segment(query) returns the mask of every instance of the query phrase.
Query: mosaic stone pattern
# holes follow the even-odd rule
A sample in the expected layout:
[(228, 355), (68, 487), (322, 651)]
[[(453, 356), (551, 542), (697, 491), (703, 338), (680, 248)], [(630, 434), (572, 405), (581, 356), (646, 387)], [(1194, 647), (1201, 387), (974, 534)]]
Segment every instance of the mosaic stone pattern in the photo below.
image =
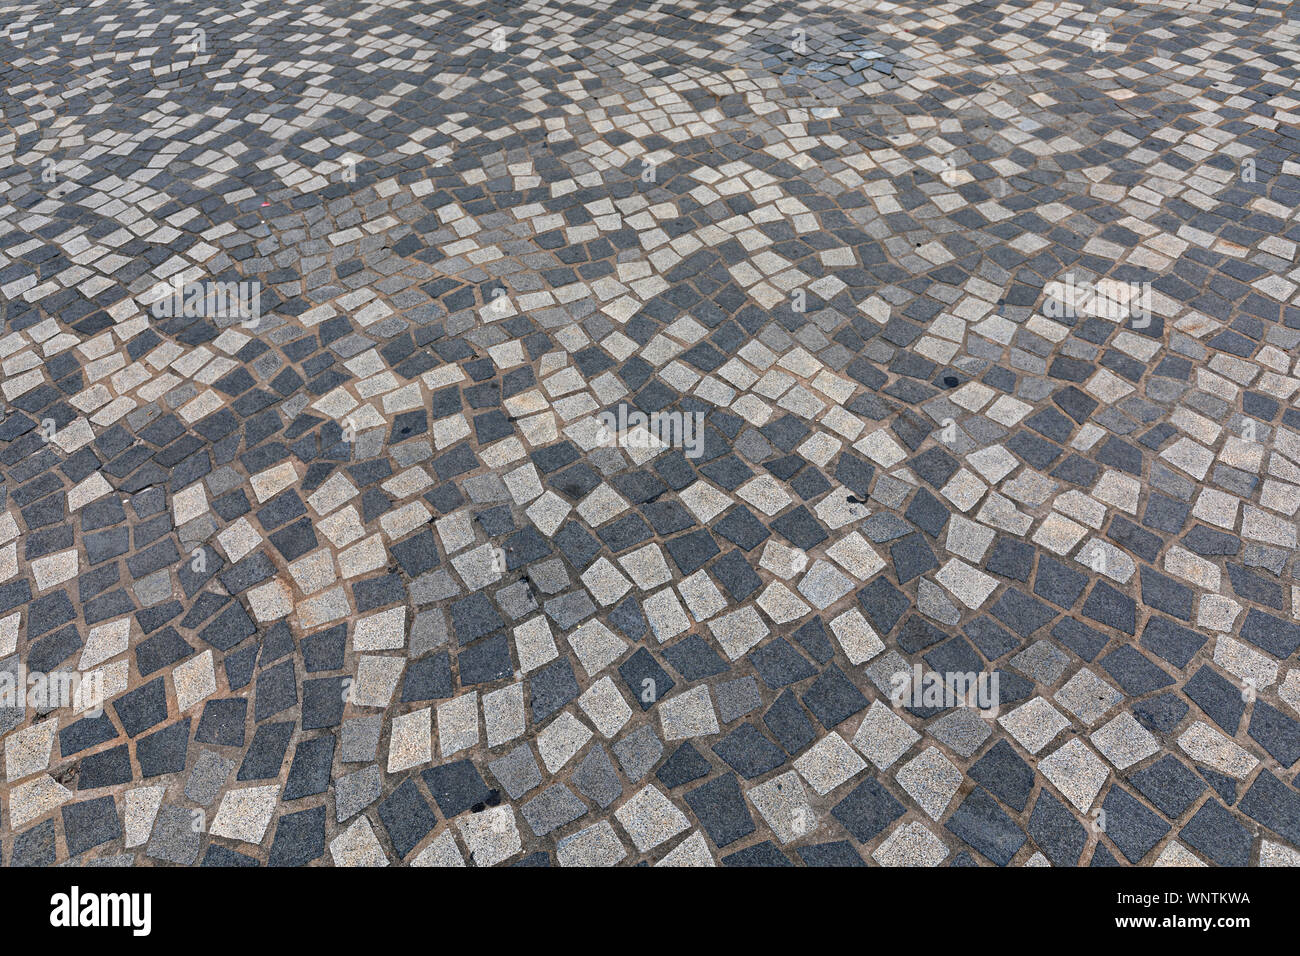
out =
[[(0, 678), (72, 671), (100, 681), (107, 701), (8, 699), (1, 709), (0, 854), (11, 865), (1262, 865), (1300, 863), (1300, 596), (1295, 558), (1300, 489), (1300, 25), (1283, 2), (1042, 3), (662, 2), (153, 3), (106, 0), (71, 6), (5, 2), (0, 45)], [(998, 711), (890, 697), (895, 673), (997, 675)], [(258, 283), (257, 319), (157, 308), (159, 284)], [(599, 414), (620, 409), (703, 421), (692, 446), (602, 428)]]

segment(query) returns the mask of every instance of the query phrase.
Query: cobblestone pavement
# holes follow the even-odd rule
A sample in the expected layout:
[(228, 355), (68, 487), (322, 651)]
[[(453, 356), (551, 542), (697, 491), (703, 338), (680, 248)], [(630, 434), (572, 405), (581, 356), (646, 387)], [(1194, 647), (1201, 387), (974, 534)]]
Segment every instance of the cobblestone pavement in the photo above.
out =
[(0, 478), (0, 713), (4, 863), (244, 865), (1293, 865), (1300, 861), (1300, 589), (1293, 584), (1300, 489), (1300, 22), (1283, 2), (1044, 3), (668, 2), (92, 3), (5, 2), (0, 35)]

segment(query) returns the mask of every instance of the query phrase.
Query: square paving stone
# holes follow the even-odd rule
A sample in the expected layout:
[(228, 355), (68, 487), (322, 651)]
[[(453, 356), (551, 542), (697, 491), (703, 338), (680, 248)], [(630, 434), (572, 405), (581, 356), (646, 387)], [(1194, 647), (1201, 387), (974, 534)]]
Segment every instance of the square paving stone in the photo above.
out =
[[(164, 721), (167, 715), (167, 706), (164, 679), (160, 677), (124, 695), (113, 702), (113, 708), (127, 736), (134, 737)], [(241, 712), (239, 732), (240, 736), (238, 745), (242, 745), (242, 725), (243, 717)]]
[(868, 700), (855, 685), (835, 664), (831, 664), (802, 696), (803, 703), (828, 731), (868, 706)]
[(1170, 819), (1177, 819), (1206, 790), (1205, 785), (1173, 755), (1167, 754), (1147, 767), (1130, 775), (1128, 781), (1141, 795), (1145, 797)]
[[(405, 858), (437, 824), (437, 817), (418, 790), (413, 778), (408, 777), (378, 805), (378, 814), (399, 858)], [(322, 816), (321, 831), (323, 839), (324, 820)]]
[(248, 702), (246, 698), (211, 699), (205, 703), (196, 734), (196, 740), (203, 743), (232, 747), (242, 747), (245, 739), (245, 722)]
[(714, 766), (688, 741), (682, 744), (665, 760), (656, 773), (657, 779), (671, 790), (707, 776), (712, 772)]
[(1183, 827), (1179, 834), (1180, 839), (1189, 846), (1201, 852), (1219, 866), (1245, 867), (1249, 864), (1253, 837), (1251, 831), (1239, 821), (1224, 807), (1212, 799), (1207, 801)]
[(533, 833), (538, 836), (543, 836), (585, 815), (589, 808), (565, 784), (555, 784), (540, 793), (521, 806), (520, 810)]
[(473, 763), (468, 760), (460, 760), (424, 770), (421, 775), (444, 818), (449, 819), (477, 805), (491, 803), (500, 797), (493, 791), (489, 790)]
[(735, 774), (726, 774), (685, 793), (684, 798), (715, 847), (721, 849), (754, 832), (755, 826), (744, 801)]
[(1112, 786), (1101, 807), (1106, 813), (1105, 834), (1131, 863), (1135, 864), (1142, 860), (1169, 831), (1170, 827), (1120, 786)]
[(211, 751), (204, 750), (200, 754), (186, 783), (184, 792), (187, 798), (202, 805), (209, 805), (224, 786), (231, 772), (235, 767), (235, 763)]
[(148, 857), (182, 865), (190, 865), (197, 859), (202, 839), (202, 831), (193, 825), (192, 812), (184, 807), (172, 806), (161, 806), (155, 819), (151, 837), (145, 851)]
[(181, 771), (185, 768), (191, 729), (191, 719), (187, 718), (170, 726), (139, 738), (135, 746), (136, 759), (144, 778)]
[(334, 735), (327, 735), (300, 742), (295, 750), (283, 796), (284, 800), (293, 800), (325, 792), (329, 786), (336, 741)]
[(1027, 831), (1029, 836), (1054, 866), (1073, 866), (1077, 865), (1087, 842), (1088, 833), (1084, 827), (1064, 805), (1044, 789), (1040, 794), (1030, 818)]
[(581, 794), (591, 800), (602, 809), (608, 808), (624, 791), (608, 754), (602, 745), (593, 746), (574, 772), (572, 778), (573, 783)]
[(268, 856), (268, 866), (302, 866), (321, 857), (325, 851), (326, 809), (322, 806), (284, 815), (277, 822), (274, 836)]
[(977, 787), (965, 799), (952, 814), (945, 825), (947, 829), (997, 865), (1006, 866), (1027, 839), (1026, 834), (986, 791)]
[(89, 849), (119, 837), (122, 832), (113, 796), (105, 796), (96, 799), (63, 806), (61, 809), (69, 855), (77, 856)]
[(857, 842), (868, 843), (906, 812), (904, 806), (876, 780), (868, 779), (859, 784), (842, 800), (833, 807), (831, 813)]

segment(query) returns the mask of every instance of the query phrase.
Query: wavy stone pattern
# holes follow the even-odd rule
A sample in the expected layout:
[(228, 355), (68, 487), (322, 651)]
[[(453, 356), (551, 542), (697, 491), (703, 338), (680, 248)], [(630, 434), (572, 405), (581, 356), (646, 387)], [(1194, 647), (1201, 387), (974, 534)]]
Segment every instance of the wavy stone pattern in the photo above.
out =
[[(106, 0), (67, 11), (52, 3), (5, 4), (0, 44), (0, 398), (0, 689), (31, 674), (78, 672), (107, 700), (6, 697), (0, 827), (5, 864), (200, 865), (1292, 865), (1300, 860), (1300, 626), (1294, 560), (1300, 493), (1299, 26), (1282, 3), (1161, 2), (1101, 14), (1049, 3), (752, 3), (737, 12), (709, 3), (212, 3), (201, 12)], [(996, 676), (997, 710), (891, 697), (898, 673)], [(164, 284), (258, 283), (257, 319), (154, 307)], [(600, 414), (622, 410), (703, 422), (679, 443), (601, 427)]]

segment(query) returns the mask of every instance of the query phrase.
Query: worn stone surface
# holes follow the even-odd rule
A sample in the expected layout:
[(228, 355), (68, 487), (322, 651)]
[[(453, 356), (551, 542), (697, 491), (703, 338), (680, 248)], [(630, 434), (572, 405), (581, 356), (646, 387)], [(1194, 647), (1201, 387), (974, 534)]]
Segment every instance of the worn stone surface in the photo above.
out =
[(1275, 3), (1041, 7), (813, 2), (515, 5), (395, 2), (361, 10), (226, 0), (171, 18), (156, 4), (104, 0), (82, 8), (29, 3), (7, 10), (0, 95), (0, 672), (67, 675), (0, 704), (5, 861), (363, 865), (1070, 864), (1290, 864), (1300, 857), (1292, 807), (1300, 743), (1300, 593), (1294, 560), (1300, 492), (1299, 24)]

